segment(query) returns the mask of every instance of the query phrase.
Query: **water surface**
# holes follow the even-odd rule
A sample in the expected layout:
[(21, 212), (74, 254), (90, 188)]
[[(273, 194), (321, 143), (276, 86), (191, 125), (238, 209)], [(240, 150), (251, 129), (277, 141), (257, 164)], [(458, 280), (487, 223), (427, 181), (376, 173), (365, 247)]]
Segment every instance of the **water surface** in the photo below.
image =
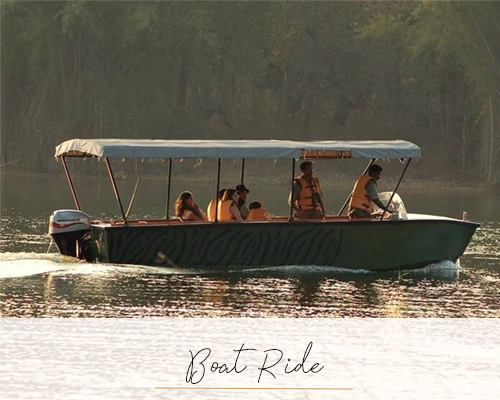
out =
[[(444, 262), (413, 271), (373, 272), (362, 270), (348, 271), (332, 267), (294, 266), (222, 274), (151, 267), (83, 263), (57, 254), (46, 234), (49, 214), (56, 208), (74, 208), (65, 180), (50, 178), (9, 178), (2, 179), (0, 278), (0, 315), (4, 317), (339, 317), (498, 317), (500, 300), (500, 220), (494, 195), (469, 191), (447, 192), (400, 190), (409, 212), (425, 212), (460, 217), (465, 209), (470, 217), (482, 223), (466, 252), (457, 263)], [(112, 195), (93, 180), (87, 180), (78, 188), (86, 194), (86, 211), (94, 217), (118, 216), (116, 203)], [(165, 184), (151, 181), (142, 183), (135, 213), (161, 217), (165, 212)], [(269, 209), (276, 213), (287, 214), (286, 197), (289, 189), (286, 184), (261, 184), (252, 184), (250, 196), (265, 193)], [(333, 211), (342, 204), (345, 188), (326, 187), (327, 208)], [(212, 184), (192, 183), (190, 187), (203, 205), (211, 196)], [(132, 191), (135, 182), (122, 182), (123, 192)]]

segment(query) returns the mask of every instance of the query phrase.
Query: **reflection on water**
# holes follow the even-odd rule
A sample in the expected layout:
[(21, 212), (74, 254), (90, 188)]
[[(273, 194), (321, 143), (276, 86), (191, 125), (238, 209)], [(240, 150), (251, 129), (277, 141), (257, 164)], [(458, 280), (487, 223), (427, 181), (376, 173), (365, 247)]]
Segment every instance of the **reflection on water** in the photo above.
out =
[[(55, 254), (53, 248), (47, 253), (50, 242), (46, 234), (48, 218), (53, 209), (71, 207), (71, 199), (64, 181), (49, 184), (9, 185), (12, 191), (2, 191), (0, 274), (0, 315), (4, 317), (245, 317), (499, 317), (500, 291), (500, 217), (495, 214), (485, 214), (483, 195), (448, 193), (454, 201), (448, 202), (445, 196), (429, 193), (403, 196), (410, 211), (422, 212), (424, 203), (435, 208), (427, 211), (438, 214), (447, 214), (444, 209), (450, 204), (467, 207), (470, 217), (483, 222), (458, 265), (444, 262), (419, 270), (376, 273), (367, 271), (349, 271), (323, 267), (297, 266), (219, 274), (161, 268), (91, 264), (86, 264)], [(268, 191), (270, 200), (289, 190), (284, 186), (268, 187), (254, 185), (254, 191)], [(111, 201), (104, 204), (96, 197), (93, 206), (106, 212), (117, 206)], [(286, 203), (276, 200), (272, 207), (286, 214)], [(207, 191), (204, 195), (200, 185), (198, 192), (201, 199), (211, 197)], [(143, 202), (136, 210), (151, 210)], [(159, 188), (152, 184), (150, 189), (152, 193)], [(462, 212), (451, 208), (452, 214)]]
[[(347, 272), (331, 268), (297, 267), (227, 274), (179, 273), (182, 271), (158, 268), (92, 264), (72, 262), (58, 255), (23, 254), (23, 259), (15, 261), (12, 254), (6, 254), (0, 264), (0, 312), (3, 317), (400, 317), (499, 317), (500, 295), (497, 288), (500, 281), (498, 270), (484, 274), (481, 270), (456, 267), (453, 263), (440, 263), (422, 270), (378, 273), (363, 271)], [(469, 258), (465, 257), (462, 264), (467, 264)]]

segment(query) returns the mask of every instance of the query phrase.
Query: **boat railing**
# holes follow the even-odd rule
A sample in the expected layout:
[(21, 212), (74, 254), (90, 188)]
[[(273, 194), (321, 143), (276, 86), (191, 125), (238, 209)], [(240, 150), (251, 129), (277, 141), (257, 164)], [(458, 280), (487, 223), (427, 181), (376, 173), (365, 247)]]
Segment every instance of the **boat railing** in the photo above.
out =
[[(91, 224), (95, 226), (112, 227), (117, 227), (126, 225), (131, 226), (154, 226), (177, 225), (185, 225), (194, 224), (209, 225), (215, 223), (212, 221), (183, 221), (178, 218), (172, 218), (170, 219), (128, 219), (125, 223), (122, 219), (114, 220), (94, 220)], [(240, 222), (234, 221), (218, 221), (217, 224), (239, 224), (278, 223), (290, 223), (288, 216), (273, 216), (269, 219)], [(319, 223), (337, 221), (349, 221), (348, 216), (341, 216), (331, 215), (333, 216), (328, 216), (323, 219), (313, 220), (294, 220), (295, 223), (301, 223), (305, 222), (309, 223), (314, 222)], [(371, 218), (366, 219), (371, 221)]]

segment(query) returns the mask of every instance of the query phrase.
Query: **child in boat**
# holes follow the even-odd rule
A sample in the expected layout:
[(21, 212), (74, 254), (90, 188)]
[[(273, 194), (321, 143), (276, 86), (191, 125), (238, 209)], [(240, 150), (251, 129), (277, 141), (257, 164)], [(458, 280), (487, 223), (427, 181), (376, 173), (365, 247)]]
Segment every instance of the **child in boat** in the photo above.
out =
[(266, 209), (262, 208), (262, 204), (258, 201), (255, 201), (249, 204), (249, 212), (248, 212), (246, 220), (248, 221), (253, 220), (265, 220), (270, 219)]
[(185, 191), (181, 193), (176, 201), (175, 206), (176, 216), (180, 218), (183, 221), (202, 221), (206, 220), (206, 216), (200, 209), (197, 203), (194, 202), (193, 197), (191, 192)]

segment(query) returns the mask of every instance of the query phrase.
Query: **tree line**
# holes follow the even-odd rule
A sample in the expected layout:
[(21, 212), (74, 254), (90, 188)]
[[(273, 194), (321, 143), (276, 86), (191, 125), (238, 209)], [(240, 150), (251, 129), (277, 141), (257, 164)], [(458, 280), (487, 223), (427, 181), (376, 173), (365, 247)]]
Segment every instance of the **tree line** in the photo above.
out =
[(1, 1), (1, 164), (5, 167), (39, 172), (53, 169), (53, 147), (64, 140), (77, 137), (170, 138), (264, 138), (304, 140), (331, 139), (407, 139), (421, 145), (426, 161), (421, 173), (428, 177), (460, 178), (494, 184), (500, 183), (499, 139), (500, 111), (500, 4), (496, 2), (440, 2), (420, 1), (388, 2), (354, 1), (197, 2), (167, 1), (39, 1), (33, 2)]

